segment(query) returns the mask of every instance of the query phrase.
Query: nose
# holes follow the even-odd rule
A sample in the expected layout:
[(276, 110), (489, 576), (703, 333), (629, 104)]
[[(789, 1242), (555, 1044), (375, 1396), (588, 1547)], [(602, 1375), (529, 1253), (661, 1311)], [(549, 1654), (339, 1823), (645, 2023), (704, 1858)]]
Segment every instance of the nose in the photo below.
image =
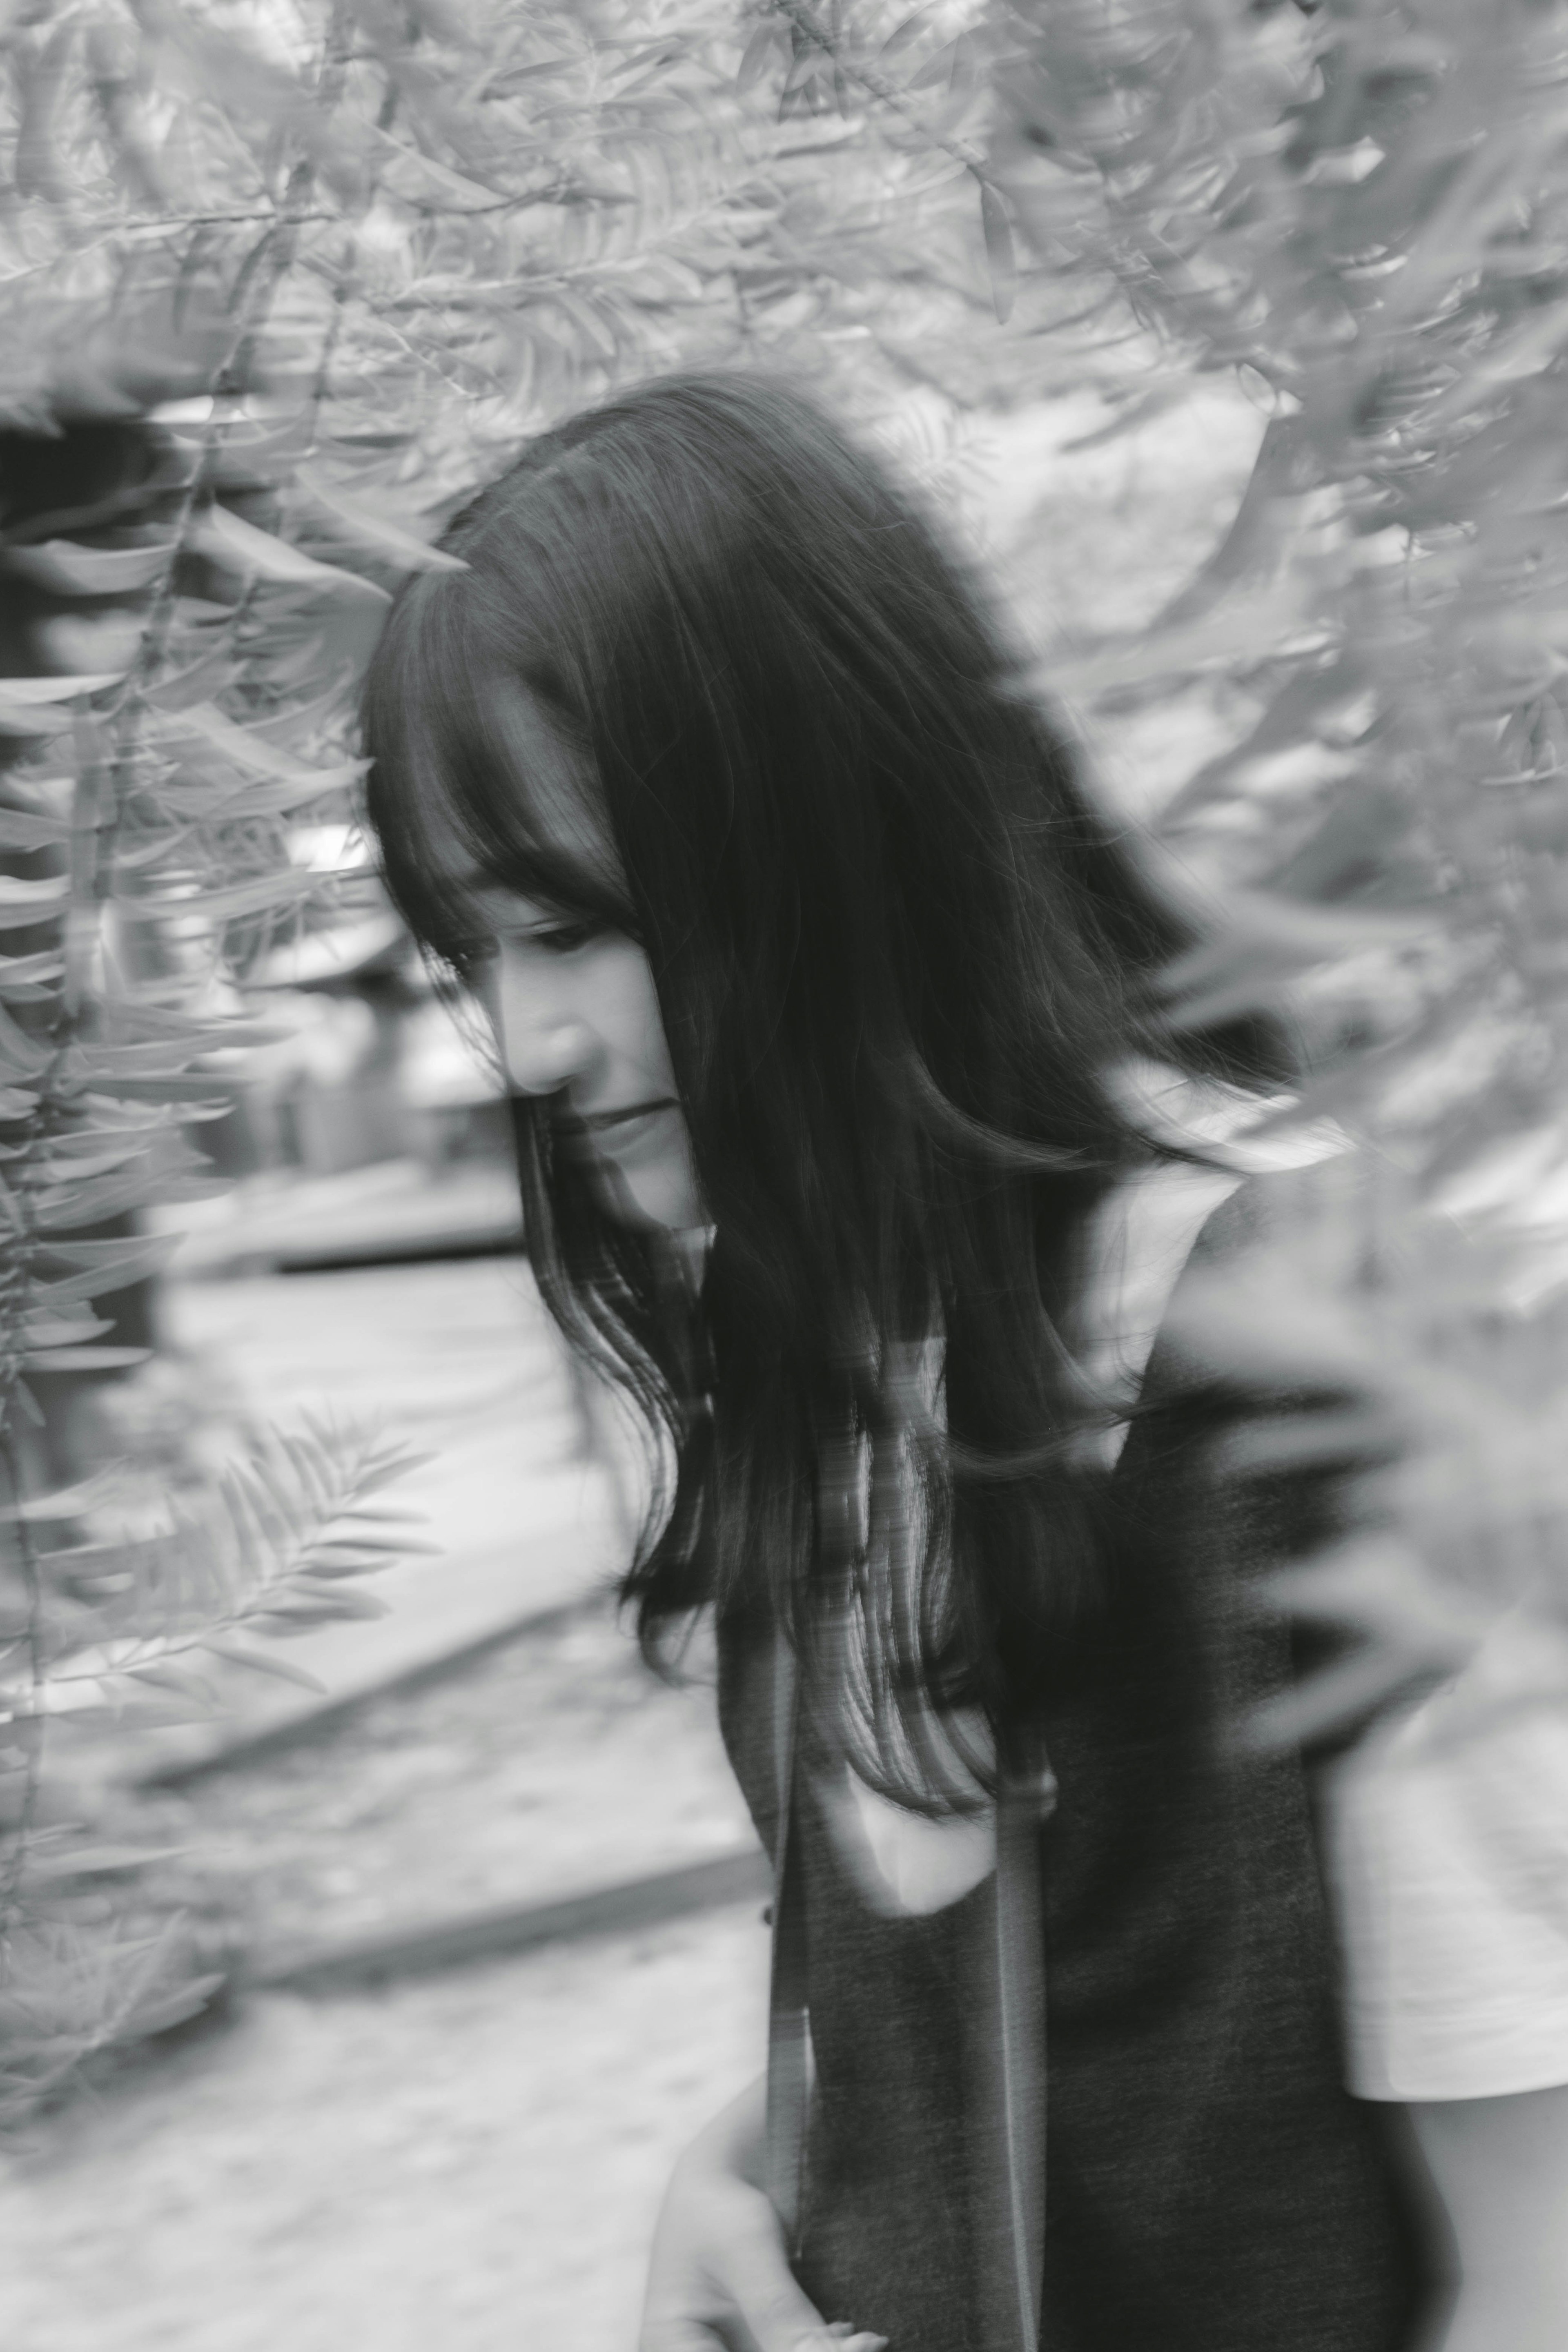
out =
[(524, 976), (503, 952), (499, 963), (490, 1009), (508, 1079), (521, 1093), (542, 1095), (552, 1093), (585, 1073), (598, 1047), (592, 1027), (571, 1004), (559, 1002), (536, 971)]
[(543, 1095), (553, 1092), (583, 1074), (591, 1056), (591, 1040), (583, 1024), (569, 1020), (528, 1024), (520, 1031), (520, 1024), (503, 1013), (500, 1027), (502, 1055), (509, 1080), (521, 1093)]

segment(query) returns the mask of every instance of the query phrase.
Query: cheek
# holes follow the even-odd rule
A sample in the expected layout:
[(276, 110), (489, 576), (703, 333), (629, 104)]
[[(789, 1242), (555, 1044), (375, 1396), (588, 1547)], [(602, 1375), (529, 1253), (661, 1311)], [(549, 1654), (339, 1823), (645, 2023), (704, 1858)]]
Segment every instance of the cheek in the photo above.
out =
[[(509, 977), (502, 960), (498, 957), (486, 963), (474, 981), (473, 992), (486, 1020), (504, 1066), (507, 1060), (509, 1026), (515, 1035), (518, 1026), (519, 983), (514, 976)], [(511, 1019), (508, 1019), (509, 1003), (511, 1009)]]
[(619, 943), (609, 952), (605, 995), (614, 1007), (613, 1018), (616, 1039), (626, 1056), (672, 1093), (674, 1088), (667, 1040), (655, 984), (645, 954), (630, 943)]
[(502, 1026), (501, 1018), (500, 967), (493, 958), (470, 973), (468, 980), (468, 992), (500, 1043)]

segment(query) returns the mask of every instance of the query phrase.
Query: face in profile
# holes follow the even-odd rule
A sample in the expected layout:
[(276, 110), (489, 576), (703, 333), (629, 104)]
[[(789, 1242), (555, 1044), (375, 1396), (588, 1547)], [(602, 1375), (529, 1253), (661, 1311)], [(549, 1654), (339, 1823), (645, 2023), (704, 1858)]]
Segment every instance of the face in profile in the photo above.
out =
[[(478, 876), (464, 878), (483, 928), (476, 980), (510, 1086), (522, 1095), (556, 1097), (557, 1143), (589, 1168), (605, 1213), (624, 1223), (687, 1233), (705, 1223), (651, 968), (643, 949), (622, 930)], [(531, 813), (562, 858), (613, 877), (616, 856), (592, 804), (583, 762), (534, 706), (517, 696), (506, 714), (507, 733), (526, 775)]]
[(651, 972), (644, 950), (622, 933), (555, 912), (521, 896), (491, 891), (482, 894), (492, 945), (480, 988), (510, 1083), (522, 1094), (563, 1094), (556, 1122), (561, 1145), (591, 1167), (606, 1213), (622, 1221), (683, 1232), (703, 1223), (684, 1120), (677, 1093)]

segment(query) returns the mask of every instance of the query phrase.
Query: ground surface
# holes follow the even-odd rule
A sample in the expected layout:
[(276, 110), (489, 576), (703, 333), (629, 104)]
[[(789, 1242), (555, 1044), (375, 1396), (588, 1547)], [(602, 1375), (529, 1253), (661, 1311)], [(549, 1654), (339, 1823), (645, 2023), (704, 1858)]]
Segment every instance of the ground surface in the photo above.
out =
[[(0, 2162), (0, 2341), (8, 2352), (500, 2352), (557, 2344), (574, 2352), (630, 2352), (646, 2241), (663, 2179), (682, 2141), (760, 2065), (767, 1938), (754, 1902), (686, 1923), (340, 1998), (247, 1997), (229, 2019), (99, 2071), (84, 2095), (37, 2122)], [(732, 1846), (748, 1833), (702, 1683), (674, 1691), (651, 1679), (606, 1610), (591, 1604), (419, 1691), (386, 1696), (322, 1738), (172, 1791), (119, 1799), (110, 1832), (184, 1849), (142, 1878), (142, 1902), (187, 1910), (212, 1953), (254, 1953), (617, 1880)]]
[(146, 1890), (204, 1918), (262, 1963), (273, 1950), (368, 1934), (509, 1903), (548, 1900), (729, 1851), (750, 1838), (749, 1822), (714, 1730), (711, 1689), (704, 1680), (671, 1690), (649, 1674), (606, 1608), (591, 1607), (524, 1637), (428, 1687), (367, 1704), (331, 1735), (177, 1789), (122, 1798), (108, 1827), (114, 1836), (182, 1851), (143, 1879)]
[(766, 1937), (751, 1904), (634, 1940), (549, 1949), (529, 1958), (336, 2000), (268, 1996), (252, 2002), (234, 2030), (131, 2074), (99, 2105), (80, 2103), (37, 2131), (36, 2151), (11, 2157), (0, 2179), (0, 2339), (10, 2352), (631, 2352), (646, 2244), (664, 2178), (679, 2146), (758, 2067)]
[[(557, 2343), (576, 2352), (630, 2352), (645, 2248), (660, 2185), (679, 2144), (760, 2065), (766, 1937), (753, 1903), (688, 1923), (337, 1999), (247, 1996), (231, 2019), (96, 2069), (86, 2095), (37, 2121), (0, 2161), (0, 2343), (6, 2352), (486, 2352)], [(522, 1268), (476, 1262), (176, 1287), (166, 1321), (231, 1420), (331, 1394), (438, 1449), (418, 1485), (447, 1556), (410, 1570), (400, 1599), (427, 1649), (466, 1626), (475, 1557), (504, 1561), (508, 1528), (516, 1530), (516, 1577), (494, 1591), (497, 1622), (548, 1602), (563, 1612), (419, 1688), (386, 1692), (312, 1740), (163, 1792), (110, 1782), (100, 1822), (110, 1838), (178, 1850), (138, 1876), (141, 1916), (183, 1913), (215, 1963), (607, 1884), (735, 1847), (749, 1831), (719, 1743), (701, 1659), (678, 1690), (654, 1680), (602, 1598), (603, 1553), (569, 1540), (545, 1564), (523, 1538), (542, 1522), (569, 1539), (580, 1431)]]

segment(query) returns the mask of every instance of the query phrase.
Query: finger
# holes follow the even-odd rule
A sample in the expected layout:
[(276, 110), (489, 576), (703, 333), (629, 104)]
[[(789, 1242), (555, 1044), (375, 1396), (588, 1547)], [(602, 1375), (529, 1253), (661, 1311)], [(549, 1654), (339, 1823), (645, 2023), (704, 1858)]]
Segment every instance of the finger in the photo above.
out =
[(790, 2352), (888, 2352), (889, 2339), (874, 2333), (857, 2329), (851, 2322), (831, 2322), (825, 2333), (816, 2333), (797, 2339)]
[(755, 2338), (759, 2352), (886, 2352), (888, 2339), (844, 2321), (826, 2323), (784, 2266), (762, 2293), (754, 2286), (741, 2301), (742, 2315)]
[(764, 2220), (733, 2237), (726, 2284), (741, 2315), (755, 2338), (759, 2352), (843, 2352), (844, 2339), (832, 2333), (820, 2313), (800, 2287), (789, 2267), (770, 2208)]

